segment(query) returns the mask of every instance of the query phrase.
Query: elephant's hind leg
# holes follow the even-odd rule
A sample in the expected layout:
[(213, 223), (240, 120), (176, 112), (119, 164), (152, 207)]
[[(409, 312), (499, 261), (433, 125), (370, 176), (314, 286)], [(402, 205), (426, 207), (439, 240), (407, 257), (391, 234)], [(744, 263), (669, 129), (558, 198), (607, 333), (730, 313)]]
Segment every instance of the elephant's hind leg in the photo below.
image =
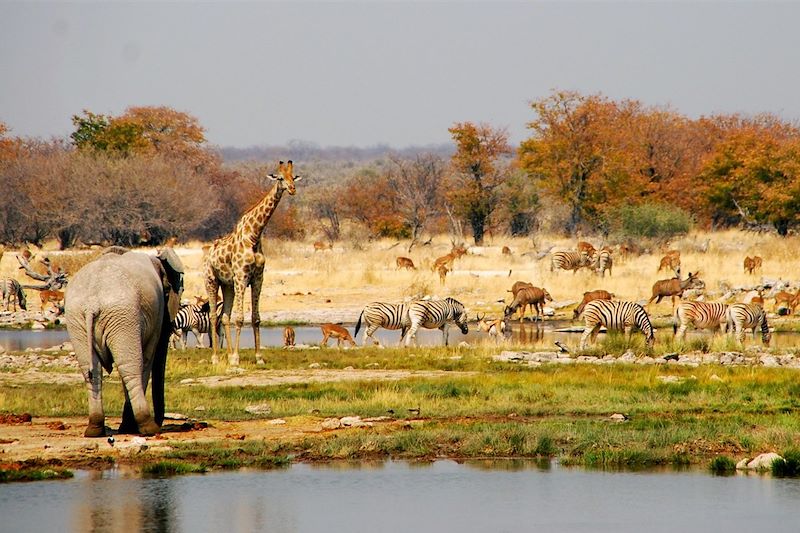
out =
[(97, 356), (93, 355), (91, 359), (91, 367), (83, 372), (87, 387), (89, 408), (89, 419), (87, 427), (84, 434), (85, 437), (102, 437), (106, 435), (105, 423), (102, 399), (102, 368), (99, 360)]
[[(159, 432), (160, 428), (153, 417), (146, 398), (147, 379), (149, 379), (152, 362), (153, 346), (142, 347), (141, 340), (137, 339), (130, 339), (111, 347), (122, 379), (126, 400), (123, 410), (122, 422), (119, 429), (119, 433), (138, 433), (144, 435), (153, 435)], [(119, 344), (124, 344), (120, 348)]]

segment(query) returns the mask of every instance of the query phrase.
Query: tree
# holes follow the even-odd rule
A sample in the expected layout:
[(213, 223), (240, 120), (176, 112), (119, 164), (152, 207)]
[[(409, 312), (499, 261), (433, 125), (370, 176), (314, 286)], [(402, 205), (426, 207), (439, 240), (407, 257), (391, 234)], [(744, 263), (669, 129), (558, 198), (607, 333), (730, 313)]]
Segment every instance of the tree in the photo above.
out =
[(444, 187), (445, 171), (445, 165), (441, 158), (432, 154), (422, 154), (412, 160), (404, 159), (395, 156), (390, 159), (393, 165), (388, 178), (389, 186), (397, 196), (397, 211), (411, 234), (411, 242), (408, 248), (409, 253), (417, 242), (431, 219), (442, 212), (442, 191)]
[(457, 214), (467, 220), (472, 228), (475, 245), (482, 245), (487, 222), (498, 204), (498, 189), (509, 176), (509, 165), (501, 160), (503, 156), (512, 153), (508, 140), (508, 133), (502, 129), (495, 129), (486, 124), (476, 125), (470, 122), (455, 123), (449, 130), (456, 145), (456, 151), (452, 158), (454, 183), (448, 195), (448, 199), (453, 205)]

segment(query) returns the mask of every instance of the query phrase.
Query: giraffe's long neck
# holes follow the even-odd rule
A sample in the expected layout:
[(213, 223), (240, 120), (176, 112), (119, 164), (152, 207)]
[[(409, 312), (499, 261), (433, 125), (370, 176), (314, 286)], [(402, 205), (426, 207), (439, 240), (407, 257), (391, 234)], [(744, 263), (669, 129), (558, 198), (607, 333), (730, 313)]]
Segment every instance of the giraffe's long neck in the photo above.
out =
[(240, 237), (242, 242), (248, 246), (255, 246), (259, 241), (262, 232), (275, 210), (279, 202), (284, 190), (280, 183), (276, 183), (271, 190), (259, 203), (246, 213), (242, 217), (236, 229), (237, 233)]

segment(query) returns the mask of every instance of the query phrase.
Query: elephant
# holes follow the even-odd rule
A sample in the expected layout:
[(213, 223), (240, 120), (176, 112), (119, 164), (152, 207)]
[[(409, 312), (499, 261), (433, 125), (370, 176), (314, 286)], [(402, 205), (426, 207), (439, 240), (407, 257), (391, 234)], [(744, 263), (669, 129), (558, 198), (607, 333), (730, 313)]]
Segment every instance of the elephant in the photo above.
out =
[[(89, 420), (84, 436), (99, 437), (106, 435), (105, 420), (102, 402), (102, 368), (110, 374), (115, 362), (121, 377), (126, 398), (119, 432), (152, 435), (159, 432), (164, 418), (164, 386), (167, 352), (172, 328), (171, 323), (179, 308), (183, 285), (183, 265), (173, 250), (168, 248), (160, 251), (156, 257), (118, 247), (111, 247), (97, 259), (80, 269), (67, 286), (65, 297), (65, 316), (68, 332), (88, 390)], [(145, 394), (151, 373), (153, 409), (152, 415)]]

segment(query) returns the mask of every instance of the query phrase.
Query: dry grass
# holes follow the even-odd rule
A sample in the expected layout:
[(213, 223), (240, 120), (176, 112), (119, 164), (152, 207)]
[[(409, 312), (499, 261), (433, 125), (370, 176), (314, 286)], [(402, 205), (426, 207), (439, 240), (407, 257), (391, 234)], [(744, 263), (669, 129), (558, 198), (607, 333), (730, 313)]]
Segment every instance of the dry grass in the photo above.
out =
[[(371, 301), (379, 300), (394, 301), (427, 295), (455, 297), (465, 303), (470, 311), (486, 312), (488, 317), (499, 316), (504, 305), (496, 301), (510, 296), (507, 291), (516, 280), (524, 280), (546, 288), (557, 302), (578, 301), (584, 291), (602, 288), (614, 293), (618, 299), (649, 300), (652, 283), (672, 276), (667, 272), (656, 273), (662, 252), (658, 251), (623, 261), (616, 256), (612, 276), (601, 279), (585, 269), (577, 273), (549, 271), (549, 256), (538, 261), (534, 260), (536, 249), (531, 239), (502, 238), (457, 260), (443, 287), (431, 267), (434, 260), (450, 251), (451, 244), (445, 236), (434, 238), (432, 245), (406, 250), (407, 243), (388, 240), (334, 243), (333, 250), (315, 251), (312, 242), (266, 241), (267, 268), (260, 304), (262, 312), (315, 310), (356, 309)], [(709, 291), (717, 291), (721, 280), (733, 286), (754, 286), (764, 278), (792, 278), (796, 261), (794, 253), (800, 243), (800, 237), (781, 238), (773, 235), (761, 235), (731, 230), (712, 233), (695, 233), (669, 245), (680, 250), (684, 275), (699, 269)], [(186, 299), (205, 293), (202, 277), (202, 242), (193, 242), (176, 248), (186, 266)], [(18, 269), (14, 250), (7, 250), (0, 262), (0, 276), (10, 276), (29, 282)], [(554, 250), (575, 248), (577, 240), (537, 235), (538, 250), (554, 246)], [(50, 254), (57, 263), (63, 262), (69, 272), (87, 260), (91, 252)], [(746, 255), (760, 255), (764, 260), (763, 268), (753, 276), (744, 273), (742, 262)], [(396, 259), (399, 255), (411, 257), (418, 271), (396, 270)], [(648, 308), (655, 315), (668, 315), (672, 309), (668, 299)], [(706, 254), (697, 250), (709, 238), (710, 245)], [(510, 247), (514, 255), (502, 255), (502, 246)], [(585, 239), (598, 246), (601, 239)], [(244, 305), (249, 308), (249, 294)]]

